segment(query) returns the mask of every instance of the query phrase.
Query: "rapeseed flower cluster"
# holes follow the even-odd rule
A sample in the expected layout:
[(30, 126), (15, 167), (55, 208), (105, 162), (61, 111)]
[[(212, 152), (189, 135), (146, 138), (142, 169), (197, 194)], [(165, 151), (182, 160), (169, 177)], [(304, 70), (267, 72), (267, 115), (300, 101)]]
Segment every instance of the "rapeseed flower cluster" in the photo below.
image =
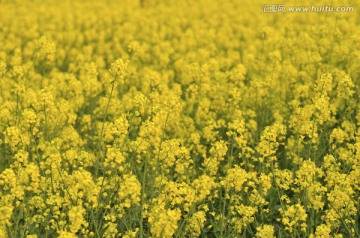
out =
[[(47, 0), (19, 1), (1, 0), (0, 5), (0, 238), (15, 237), (37, 238), (42, 237), (256, 237), (260, 238), (281, 237), (360, 237), (360, 55), (359, 2), (344, 0), (331, 2), (354, 7), (355, 11), (346, 13), (327, 12), (319, 13), (261, 13), (262, 3), (249, 0), (201, 0), (93, 1), (71, 0), (55, 1)], [(318, 5), (327, 4), (325, 0), (313, 1)], [(287, 5), (299, 3), (294, 0), (288, 0)]]

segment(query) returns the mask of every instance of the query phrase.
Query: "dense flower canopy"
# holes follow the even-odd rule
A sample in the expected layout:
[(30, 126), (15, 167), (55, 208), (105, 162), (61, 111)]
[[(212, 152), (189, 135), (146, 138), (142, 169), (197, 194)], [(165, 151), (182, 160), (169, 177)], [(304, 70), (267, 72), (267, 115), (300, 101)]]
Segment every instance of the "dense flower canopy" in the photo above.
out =
[(360, 26), (360, 4), (354, 1), (288, 1), (285, 5), (352, 6), (353, 12), (301, 12), (267, 13), (261, 12), (267, 1), (243, 0), (150, 0), (144, 1), (122, 0), (31, 0), (0, 0), (0, 237), (260, 237), (359, 237), (360, 229)]

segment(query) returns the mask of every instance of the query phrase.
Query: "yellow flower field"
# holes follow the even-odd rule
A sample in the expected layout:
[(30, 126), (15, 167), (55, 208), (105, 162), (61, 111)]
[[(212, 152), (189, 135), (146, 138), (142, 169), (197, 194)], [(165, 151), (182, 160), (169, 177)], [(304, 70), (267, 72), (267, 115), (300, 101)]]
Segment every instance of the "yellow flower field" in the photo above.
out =
[[(61, 0), (0, 0), (0, 238), (85, 237), (255, 237), (260, 238), (283, 237), (360, 237), (360, 2), (351, 0), (285, 1), (285, 12), (269, 13), (267, 6), (276, 2), (253, 0)], [(291, 12), (289, 6), (316, 6), (353, 7), (351, 12)]]

